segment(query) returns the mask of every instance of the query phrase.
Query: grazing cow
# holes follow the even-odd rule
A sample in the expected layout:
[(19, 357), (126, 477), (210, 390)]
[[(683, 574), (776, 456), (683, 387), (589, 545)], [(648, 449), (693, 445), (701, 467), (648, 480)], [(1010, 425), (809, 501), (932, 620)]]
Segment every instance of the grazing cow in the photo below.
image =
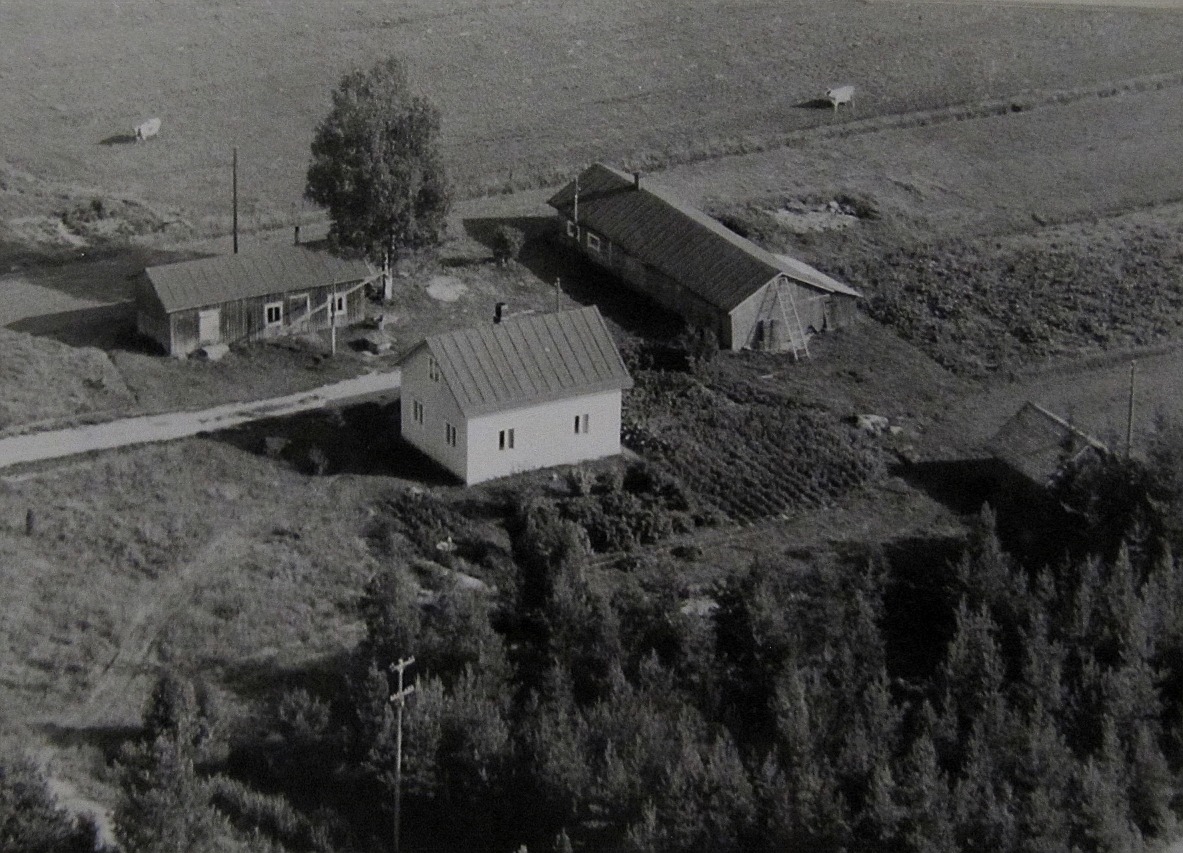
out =
[(854, 94), (854, 86), (850, 85), (845, 85), (828, 90), (825, 94), (826, 99), (831, 103), (835, 113), (840, 105), (852, 105)]
[(136, 141), (144, 141), (158, 134), (161, 127), (161, 120), (158, 118), (152, 118), (137, 125), (134, 129), (134, 133)]

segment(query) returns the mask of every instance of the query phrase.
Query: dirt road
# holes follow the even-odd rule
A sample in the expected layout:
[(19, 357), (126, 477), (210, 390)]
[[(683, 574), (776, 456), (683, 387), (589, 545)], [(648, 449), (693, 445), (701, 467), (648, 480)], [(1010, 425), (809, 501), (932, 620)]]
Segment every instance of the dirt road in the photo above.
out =
[(397, 391), (401, 382), (400, 370), (369, 374), (289, 396), (242, 403), (227, 404), (204, 410), (135, 417), (105, 423), (30, 434), (0, 439), (0, 468), (27, 463), (138, 444), (170, 440), (233, 427), (255, 420), (283, 416), (324, 407), (336, 402)]

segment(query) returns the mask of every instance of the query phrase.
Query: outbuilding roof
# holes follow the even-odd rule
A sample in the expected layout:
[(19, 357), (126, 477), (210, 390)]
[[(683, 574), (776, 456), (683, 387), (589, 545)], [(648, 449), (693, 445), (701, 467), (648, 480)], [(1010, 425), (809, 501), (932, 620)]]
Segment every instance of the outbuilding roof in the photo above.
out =
[(1075, 462), (1083, 455), (1090, 453), (1108, 454), (1108, 448), (1102, 443), (1053, 413), (1031, 402), (1027, 402), (994, 436), (987, 444), (987, 448), (993, 456), (1039, 486), (1050, 486), (1067, 466)]
[(283, 246), (151, 267), (143, 271), (166, 313), (226, 303), (242, 299), (299, 291), (336, 284), (356, 283), (372, 275), (373, 271), (365, 261), (342, 259), (301, 246)]
[[(795, 259), (773, 255), (710, 217), (645, 180), (637, 182), (632, 177), (602, 164), (593, 164), (547, 202), (562, 214), (602, 235), (631, 255), (670, 276), (708, 303), (724, 311), (732, 310), (780, 274), (801, 284), (825, 292), (858, 298), (860, 293)], [(578, 208), (576, 212), (576, 187), (578, 186)]]
[(426, 347), (438, 364), (463, 413), (468, 417), (591, 393), (629, 388), (634, 384), (597, 308), (593, 306), (563, 312), (524, 314), (479, 327), (460, 329), (430, 336), (403, 359)]

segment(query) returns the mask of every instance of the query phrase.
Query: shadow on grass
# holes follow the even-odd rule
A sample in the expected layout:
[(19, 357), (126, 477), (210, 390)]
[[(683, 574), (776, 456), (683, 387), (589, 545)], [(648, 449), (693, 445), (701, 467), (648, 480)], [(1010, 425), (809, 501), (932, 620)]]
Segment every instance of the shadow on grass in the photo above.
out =
[(992, 503), (996, 500), (1003, 472), (998, 461), (992, 458), (928, 461), (899, 466), (892, 472), (957, 514), (966, 515), (977, 513), (985, 503)]
[(212, 433), (210, 437), (252, 454), (269, 457), (310, 475), (348, 474), (395, 477), (430, 485), (452, 485), (458, 481), (452, 474), (401, 438), (400, 403), (396, 401), (367, 401), (337, 408), (325, 409), (257, 421), (231, 429)]
[(1083, 558), (1088, 552), (1088, 538), (1079, 518), (1066, 511), (1052, 492), (1016, 474), (996, 459), (987, 458), (917, 463), (901, 467), (894, 472), (954, 512), (964, 516), (975, 516), (987, 505), (994, 514), (996, 534), (1004, 550), (1022, 564), (1035, 567), (1057, 564), (1066, 558)]
[(833, 111), (833, 104), (828, 98), (820, 97), (803, 101), (793, 105), (795, 108)]
[(259, 702), (278, 700), (285, 692), (302, 689), (312, 695), (325, 697), (338, 695), (344, 690), (346, 677), (352, 663), (351, 651), (343, 650), (304, 662), (298, 666), (284, 666), (273, 660), (247, 660), (230, 663), (223, 670), (219, 681), (241, 698)]
[(94, 347), (106, 350), (118, 350), (148, 354), (158, 354), (162, 351), (158, 345), (138, 333), (135, 327), (135, 303), (123, 302), (24, 318), (7, 326), (12, 330), (40, 337), (47, 337), (73, 347)]
[(643, 295), (629, 288), (615, 275), (599, 267), (576, 249), (561, 242), (557, 230), (557, 220), (551, 217), (515, 217), (511, 218), (477, 218), (464, 220), (464, 227), (472, 238), (491, 246), (492, 235), (503, 225), (518, 229), (526, 238), (517, 261), (544, 283), (554, 286), (557, 279), (562, 291), (568, 298), (585, 305), (596, 305), (606, 317), (627, 331), (647, 337), (661, 339), (674, 337), (682, 331), (684, 324), (678, 317)]
[(51, 743), (60, 748), (72, 748), (81, 746), (97, 748), (108, 760), (116, 756), (123, 744), (139, 736), (141, 732), (140, 726), (90, 726), (74, 727), (52, 722), (41, 724), (40, 729)]
[(128, 133), (117, 133), (102, 139), (99, 144), (110, 147), (110, 146), (130, 144), (134, 144), (138, 138), (134, 134)]

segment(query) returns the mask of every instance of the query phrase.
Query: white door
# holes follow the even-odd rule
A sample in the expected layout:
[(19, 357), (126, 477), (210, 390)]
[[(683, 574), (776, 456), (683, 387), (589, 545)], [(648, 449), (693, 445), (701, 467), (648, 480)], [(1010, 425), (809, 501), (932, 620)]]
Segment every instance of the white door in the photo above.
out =
[(199, 311), (198, 316), (198, 335), (200, 344), (210, 344), (220, 342), (220, 309), (213, 308)]

